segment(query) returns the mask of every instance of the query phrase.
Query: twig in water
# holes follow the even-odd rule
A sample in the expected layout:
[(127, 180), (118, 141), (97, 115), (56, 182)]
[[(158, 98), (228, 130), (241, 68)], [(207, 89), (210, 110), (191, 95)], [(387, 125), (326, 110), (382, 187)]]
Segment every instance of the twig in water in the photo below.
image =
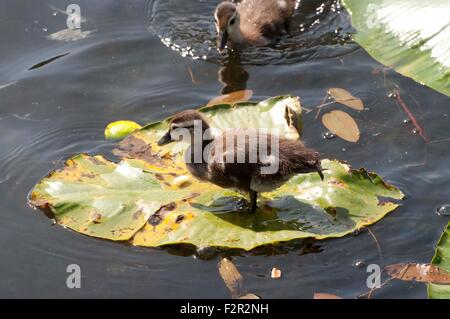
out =
[(398, 103), (403, 109), (410, 119), (417, 130), (419, 134), (424, 140), (427, 144), (428, 142), (428, 138), (424, 135), (424, 131), (422, 127), (409, 109), (404, 102), (400, 94), (400, 92), (398, 86), (396, 86), (393, 93)]
[(325, 102), (328, 97), (328, 92), (323, 99), (320, 105), (316, 106), (317, 109), (318, 107), (317, 115), (316, 113), (315, 119), (317, 119), (322, 108), (323, 107), (324, 107), (338, 102), (334, 101), (331, 101), (327, 103), (325, 103)]
[(304, 109), (305, 113), (306, 114), (307, 114), (311, 112), (312, 110), (313, 109), (309, 109), (305, 107), (302, 107), (302, 112)]
[(195, 84), (196, 86), (196, 81), (193, 73), (191, 67), (188, 67), (188, 72), (190, 76), (191, 80), (194, 86)]
[[(380, 257), (380, 264), (382, 265), (384, 264), (383, 259), (383, 255), (381, 249), (381, 248), (377, 239), (375, 235), (371, 230), (370, 228), (367, 228), (368, 233), (371, 235), (374, 240), (377, 247), (378, 252)], [(372, 288), (369, 293), (368, 295), (368, 299), (370, 299), (374, 289), (376, 288)]]
[(428, 143), (430, 144), (445, 142), (450, 142), (450, 138), (445, 138), (443, 139), (433, 140)]
[(370, 228), (367, 228), (367, 230), (374, 240), (377, 247), (378, 252), (380, 257), (381, 264), (383, 264), (383, 256), (381, 248), (377, 239), (375, 235)]

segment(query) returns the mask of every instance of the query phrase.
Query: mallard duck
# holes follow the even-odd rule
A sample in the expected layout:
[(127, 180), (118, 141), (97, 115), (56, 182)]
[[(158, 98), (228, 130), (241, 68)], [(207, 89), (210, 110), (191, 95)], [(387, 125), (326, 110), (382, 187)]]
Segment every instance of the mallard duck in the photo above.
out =
[[(233, 188), (249, 193), (250, 203), (250, 212), (254, 212), (257, 207), (257, 193), (262, 192), (269, 192), (279, 187), (294, 175), (304, 173), (317, 172), (323, 181), (322, 167), (318, 152), (306, 147), (300, 140), (294, 140), (263, 132), (253, 129), (229, 129), (215, 137), (211, 133), (211, 129), (205, 117), (198, 110), (186, 110), (174, 115), (170, 121), (168, 130), (159, 141), (158, 145), (162, 146), (173, 141), (179, 141), (187, 138), (190, 145), (185, 154), (185, 160), (188, 171), (199, 180), (210, 182), (224, 188)], [(262, 151), (267, 146), (267, 153)]]
[(219, 50), (223, 50), (228, 42), (234, 46), (253, 45), (261, 46), (270, 44), (275, 39), (288, 31), (290, 20), (298, 4), (298, 0), (244, 0), (236, 4), (230, 1), (225, 1), (221, 3), (216, 7), (214, 15), (218, 39), (218, 44)]

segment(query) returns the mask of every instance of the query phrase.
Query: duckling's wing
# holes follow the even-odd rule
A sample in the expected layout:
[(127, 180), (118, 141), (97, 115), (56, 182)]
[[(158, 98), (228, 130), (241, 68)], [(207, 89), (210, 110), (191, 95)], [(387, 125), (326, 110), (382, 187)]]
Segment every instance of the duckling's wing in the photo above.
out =
[(255, 142), (249, 143), (249, 139), (257, 139), (256, 133), (248, 135), (245, 130), (239, 129), (226, 131), (224, 134), (216, 137), (210, 152), (210, 156), (208, 165), (211, 182), (223, 187), (236, 187), (245, 190), (249, 190), (252, 177), (260, 165), (258, 158), (252, 158), (258, 154), (257, 149), (258, 146)]

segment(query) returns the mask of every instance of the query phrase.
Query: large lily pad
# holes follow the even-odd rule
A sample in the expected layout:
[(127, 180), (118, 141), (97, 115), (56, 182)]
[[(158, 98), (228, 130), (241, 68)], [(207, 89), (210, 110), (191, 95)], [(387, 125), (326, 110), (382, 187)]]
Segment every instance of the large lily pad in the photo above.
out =
[(67, 161), (64, 168), (53, 172), (36, 186), (31, 195), (30, 200), (36, 206), (50, 208), (57, 222), (74, 230), (87, 235), (113, 240), (128, 240), (137, 232), (160, 207), (162, 203), (181, 198), (189, 194), (184, 191), (173, 192), (162, 187), (154, 176), (144, 172), (141, 168), (132, 166), (126, 161), (117, 165), (100, 156), (93, 157), (82, 154)]
[[(443, 233), (440, 239), (436, 248), (435, 254), (432, 260), (432, 264), (439, 267), (444, 270), (448, 273), (450, 273), (450, 223), (449, 223)], [(428, 286), (428, 292), (429, 298), (434, 299), (450, 299), (450, 285), (439, 284), (429, 283)]]
[[(400, 199), (404, 196), (398, 189), (383, 182), (378, 175), (363, 170), (352, 170), (346, 165), (337, 161), (324, 160), (322, 164), (325, 169), (325, 181), (321, 181), (318, 174), (297, 175), (274, 192), (261, 194), (258, 211), (253, 214), (243, 214), (238, 212), (243, 194), (208, 183), (200, 182), (189, 176), (183, 162), (183, 153), (187, 145), (180, 142), (160, 147), (155, 143), (167, 129), (168, 119), (145, 127), (129, 136), (120, 143), (115, 153), (123, 158), (122, 163), (116, 164), (97, 156), (79, 155), (68, 161), (63, 169), (54, 172), (40, 182), (32, 192), (30, 200), (33, 205), (51, 208), (57, 222), (84, 234), (114, 240), (128, 240), (135, 245), (153, 247), (171, 244), (185, 243), (201, 247), (209, 246), (241, 248), (247, 250), (262, 245), (299, 238), (312, 237), (319, 239), (343, 236), (377, 221), (399, 206), (388, 199)], [(291, 138), (298, 138), (301, 108), (297, 98), (286, 96), (273, 98), (259, 103), (247, 102), (209, 106), (201, 109), (217, 132), (232, 127), (259, 127), (269, 129)]]
[(425, 1), (419, 0), (344, 0), (344, 5), (351, 14), (352, 23), (357, 30), (354, 39), (362, 46), (376, 59), (384, 64), (395, 68), (398, 72), (445, 94), (450, 97), (450, 23), (448, 18), (450, 14), (450, 1), (446, 0)]

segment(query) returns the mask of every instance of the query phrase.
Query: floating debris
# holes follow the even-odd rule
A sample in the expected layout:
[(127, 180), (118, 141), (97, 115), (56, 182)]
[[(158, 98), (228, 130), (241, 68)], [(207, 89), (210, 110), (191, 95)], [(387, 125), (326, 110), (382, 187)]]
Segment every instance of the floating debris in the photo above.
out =
[(281, 274), (281, 270), (274, 267), (273, 269), (272, 267), (271, 274), (271, 278), (276, 279), (277, 279), (281, 278), (282, 272)]
[(141, 128), (141, 126), (135, 122), (122, 120), (123, 121), (118, 121), (108, 124), (105, 130), (105, 137), (108, 139), (120, 139), (125, 137), (135, 131)]
[(441, 206), (436, 209), (436, 213), (441, 216), (450, 216), (450, 204), (446, 204)]
[(328, 94), (337, 102), (353, 109), (358, 110), (364, 110), (364, 105), (361, 99), (358, 98), (354, 96), (349, 92), (343, 89), (339, 88), (332, 88), (328, 89)]
[(442, 284), (450, 284), (450, 274), (441, 268), (430, 264), (403, 263), (402, 263), (390, 265), (385, 267), (384, 271), (389, 275), (394, 278), (399, 279), (405, 281), (413, 281), (433, 283)]
[(358, 268), (363, 268), (367, 265), (362, 261), (355, 261), (353, 265)]
[(322, 116), (322, 121), (323, 125), (329, 130), (341, 138), (349, 142), (357, 142), (360, 137), (360, 131), (358, 126), (356, 122), (348, 113), (338, 110), (334, 110)]

